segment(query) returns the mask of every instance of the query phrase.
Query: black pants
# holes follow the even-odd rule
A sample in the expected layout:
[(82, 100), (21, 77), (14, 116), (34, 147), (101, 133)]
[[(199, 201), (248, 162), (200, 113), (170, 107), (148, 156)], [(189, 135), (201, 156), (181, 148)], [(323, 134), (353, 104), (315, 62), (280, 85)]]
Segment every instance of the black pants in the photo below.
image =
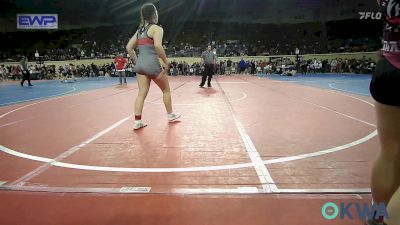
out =
[(207, 79), (208, 76), (208, 86), (211, 86), (211, 80), (214, 73), (214, 65), (212, 64), (206, 64), (203, 72), (202, 79), (200, 86), (204, 86)]
[(373, 73), (372, 79), (370, 85), (370, 90), (371, 94), (376, 101), (385, 105), (400, 106), (400, 91), (399, 87), (400, 81), (400, 70), (392, 65), (388, 60), (381, 56)]
[(24, 70), (22, 71), (23, 75), (23, 78), (21, 82), (21, 85), (23, 85), (26, 79), (27, 81), (28, 79), (28, 85), (31, 85), (30, 76), (30, 72), (28, 70)]

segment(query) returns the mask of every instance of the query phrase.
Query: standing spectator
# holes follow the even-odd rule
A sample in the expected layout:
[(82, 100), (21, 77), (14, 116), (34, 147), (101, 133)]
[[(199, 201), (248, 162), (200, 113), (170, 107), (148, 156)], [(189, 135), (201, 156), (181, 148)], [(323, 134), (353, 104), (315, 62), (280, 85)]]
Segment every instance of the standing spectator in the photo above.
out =
[(97, 65), (96, 66), (93, 62), (91, 65), (91, 66), (93, 73), (91, 74), (95, 73), (94, 74), (97, 78), (99, 75), (99, 71)]
[(22, 74), (20, 66), (16, 65), (14, 66), (13, 67), (13, 72), (12, 70), (13, 80), (16, 80), (17, 77), (19, 81), (21, 78), (21, 74)]
[(116, 57), (114, 61), (115, 65), (115, 69), (118, 74), (119, 78), (120, 85), (122, 85), (122, 76), (124, 79), (124, 84), (127, 84), (126, 80), (126, 76), (125, 69), (127, 64), (127, 60), (123, 57), (125, 55), (122, 53), (120, 53), (118, 57)]
[(72, 74), (70, 65), (66, 64), (65, 63), (63, 71), (62, 75), (63, 73), (63, 78), (62, 82), (67, 82), (67, 79), (70, 77), (72, 77)]
[(7, 80), (8, 76), (7, 70), (4, 65), (1, 65), (0, 70), (0, 78), (1, 76), (3, 81)]
[(251, 68), (250, 74), (253, 74), (251, 75), (255, 74), (256, 70), (256, 65), (254, 61), (252, 60), (250, 64)]
[(37, 49), (34, 55), (37, 63), (42, 64), (41, 58), (39, 53)]
[(37, 49), (35, 53), (34, 56), (35, 54), (35, 58), (38, 62), (40, 56), (38, 51)]
[(221, 75), (225, 74), (226, 63), (225, 59), (223, 62), (221, 59), (220, 64), (220, 73)]
[(226, 73), (229, 75), (231, 75), (232, 69), (232, 63), (231, 59), (228, 59), (227, 63), (226, 61)]
[(337, 66), (338, 62), (337, 59), (333, 59), (331, 62), (331, 72), (330, 70), (331, 73), (336, 72), (337, 72)]
[(239, 63), (238, 65), (240, 72), (240, 74), (244, 73), (247, 67), (247, 65), (243, 58), (242, 58)]

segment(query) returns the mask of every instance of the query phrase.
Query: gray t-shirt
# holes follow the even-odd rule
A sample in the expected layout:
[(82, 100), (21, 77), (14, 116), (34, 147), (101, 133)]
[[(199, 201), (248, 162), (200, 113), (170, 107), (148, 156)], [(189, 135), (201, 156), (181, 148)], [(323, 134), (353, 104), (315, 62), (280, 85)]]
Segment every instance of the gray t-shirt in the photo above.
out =
[(23, 61), (22, 59), (20, 63), (21, 65), (23, 70), (28, 70), (27, 61), (23, 59)]
[(201, 56), (201, 57), (204, 61), (205, 64), (214, 64), (216, 57), (212, 51), (210, 51), (210, 52), (206, 50), (206, 51), (203, 52)]

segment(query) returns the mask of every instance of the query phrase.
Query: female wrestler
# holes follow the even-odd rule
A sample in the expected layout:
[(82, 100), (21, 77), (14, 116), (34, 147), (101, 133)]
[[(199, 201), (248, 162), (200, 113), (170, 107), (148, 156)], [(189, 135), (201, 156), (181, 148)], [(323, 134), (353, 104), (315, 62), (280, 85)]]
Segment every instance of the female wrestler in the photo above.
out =
[[(163, 99), (166, 110), (168, 114), (168, 118), (169, 122), (176, 121), (182, 114), (172, 112), (172, 104), (169, 84), (167, 76), (167, 72), (169, 69), (169, 63), (162, 45), (163, 30), (160, 26), (156, 25), (158, 22), (158, 13), (156, 7), (152, 4), (144, 4), (141, 8), (141, 22), (140, 27), (127, 44), (126, 48), (135, 66), (139, 88), (139, 92), (135, 104), (135, 120), (134, 129), (136, 130), (148, 125), (141, 120), (144, 101), (148, 93), (151, 80), (155, 82), (163, 92)], [(139, 56), (138, 59), (134, 50), (137, 46), (139, 50)], [(161, 66), (158, 58), (160, 57), (164, 65), (164, 70)]]
[[(385, 23), (383, 35), (383, 51), (373, 75), (370, 86), (370, 90), (373, 97), (376, 101), (377, 126), (381, 145), (381, 151), (373, 166), (371, 186), (374, 203), (386, 203), (389, 219), (385, 220), (387, 225), (396, 225), (400, 224), (400, 129), (400, 39), (400, 0), (378, 0), (378, 4), (381, 6), (385, 19)], [(385, 224), (382, 217), (377, 220), (369, 221), (368, 224)]]

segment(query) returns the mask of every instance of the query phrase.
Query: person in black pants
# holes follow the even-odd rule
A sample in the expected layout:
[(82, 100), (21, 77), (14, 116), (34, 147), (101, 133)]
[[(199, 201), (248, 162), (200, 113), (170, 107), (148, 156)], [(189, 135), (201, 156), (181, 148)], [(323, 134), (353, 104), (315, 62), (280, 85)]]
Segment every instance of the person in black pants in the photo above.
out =
[(211, 80), (214, 73), (214, 66), (216, 62), (216, 58), (215, 54), (211, 51), (211, 45), (208, 45), (208, 46), (207, 50), (203, 52), (201, 56), (202, 62), (203, 66), (204, 64), (204, 69), (202, 77), (202, 80), (199, 86), (199, 87), (203, 88), (208, 76), (208, 87), (211, 87)]
[(21, 61), (20, 63), (22, 71), (23, 77), (22, 82), (21, 80), (21, 85), (22, 87), (26, 79), (27, 81), (28, 79), (28, 85), (30, 86), (34, 86), (31, 83), (30, 78), (30, 74), (27, 64), (27, 60), (25, 56), (23, 56)]

